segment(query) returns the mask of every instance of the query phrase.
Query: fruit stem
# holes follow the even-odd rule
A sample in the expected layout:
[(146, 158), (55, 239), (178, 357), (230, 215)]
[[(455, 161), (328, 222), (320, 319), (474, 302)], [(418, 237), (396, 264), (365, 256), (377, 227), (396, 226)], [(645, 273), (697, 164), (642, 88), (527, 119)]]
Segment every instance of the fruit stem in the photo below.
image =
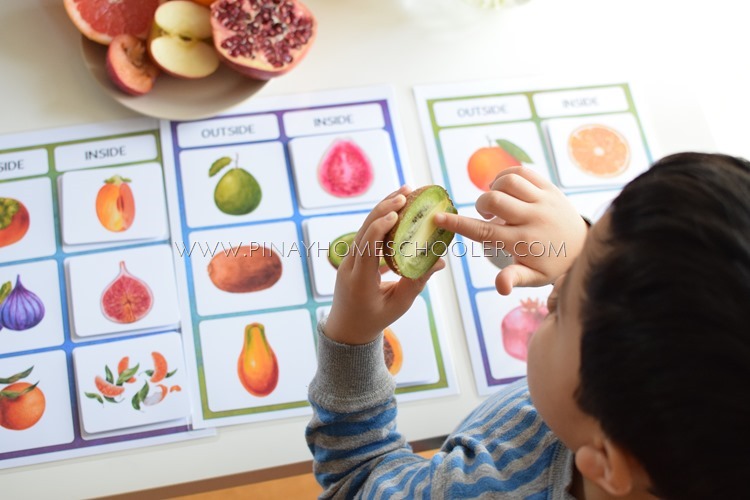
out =
[(491, 136), (486, 136), (487, 142), (488, 140), (488, 145), (489, 147), (493, 147), (493, 143), (491, 138), (489, 137)]
[(234, 168), (236, 169), (239, 168), (239, 155), (237, 152), (235, 155), (235, 164)]

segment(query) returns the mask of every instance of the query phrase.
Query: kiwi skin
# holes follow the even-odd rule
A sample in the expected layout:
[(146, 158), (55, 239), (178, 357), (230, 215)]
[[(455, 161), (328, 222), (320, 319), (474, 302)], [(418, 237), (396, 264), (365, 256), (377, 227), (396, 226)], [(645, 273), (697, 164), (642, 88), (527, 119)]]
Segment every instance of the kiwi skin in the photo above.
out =
[[(397, 221), (393, 227), (386, 235), (384, 241), (385, 250), (384, 255), (385, 262), (391, 270), (400, 276), (404, 276), (408, 278), (415, 279), (428, 272), (432, 265), (428, 266), (420, 275), (409, 275), (407, 277), (399, 267), (395, 257), (397, 246), (395, 241), (396, 234), (401, 224), (412, 224), (405, 217), (409, 207), (414, 202), (424, 193), (428, 190), (440, 190), (449, 203), (445, 212), (455, 214), (457, 211), (446, 190), (440, 186), (436, 185), (427, 185), (413, 191), (407, 196), (405, 204), (398, 212), (398, 217)], [(445, 235), (442, 239), (448, 247), (454, 236), (453, 232), (445, 231)], [(438, 260), (439, 256), (432, 254), (433, 265)]]

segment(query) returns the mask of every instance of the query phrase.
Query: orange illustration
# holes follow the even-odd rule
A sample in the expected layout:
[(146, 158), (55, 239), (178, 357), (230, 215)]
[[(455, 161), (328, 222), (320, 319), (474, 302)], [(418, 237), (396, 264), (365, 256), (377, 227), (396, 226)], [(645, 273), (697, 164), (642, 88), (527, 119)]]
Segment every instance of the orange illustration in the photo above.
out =
[(30, 219), (28, 210), (21, 201), (11, 198), (4, 198), (0, 197), (0, 247), (8, 246), (22, 239), (28, 231), (30, 224)]
[(594, 124), (580, 127), (572, 132), (568, 140), (568, 149), (570, 157), (574, 164), (587, 173), (599, 177), (613, 177), (624, 171), (628, 166), (630, 159), (630, 148), (625, 138), (618, 131), (603, 125)]
[(42, 391), (37, 387), (38, 383), (32, 384), (19, 381), (29, 376), (34, 366), (25, 371), (6, 378), (0, 378), (0, 383), (8, 383), (9, 385), (0, 390), (0, 427), (12, 430), (24, 430), (34, 426), (42, 417), (46, 408), (46, 400)]
[(121, 232), (127, 230), (132, 224), (135, 217), (135, 203), (132, 191), (128, 184), (132, 180), (116, 175), (104, 181), (105, 185), (101, 187), (97, 195), (96, 202), (96, 210), (97, 216), (103, 227), (113, 232)]
[(250, 394), (260, 397), (269, 395), (277, 386), (279, 375), (278, 362), (274, 352), (266, 339), (264, 325), (257, 323), (252, 323), (245, 327), (243, 347), (238, 360), (238, 375), (241, 383)]
[(383, 331), (384, 335), (383, 347), (385, 364), (388, 370), (394, 376), (400, 371), (403, 361), (403, 351), (400, 342), (391, 328), (387, 328)]
[(475, 151), (469, 159), (467, 167), (469, 177), (472, 183), (479, 189), (483, 191), (489, 191), (491, 185), (499, 173), (508, 168), (512, 167), (519, 166), (523, 163), (533, 163), (531, 159), (520, 147), (509, 141), (502, 139), (493, 141), (488, 138), (490, 146), (481, 148)]

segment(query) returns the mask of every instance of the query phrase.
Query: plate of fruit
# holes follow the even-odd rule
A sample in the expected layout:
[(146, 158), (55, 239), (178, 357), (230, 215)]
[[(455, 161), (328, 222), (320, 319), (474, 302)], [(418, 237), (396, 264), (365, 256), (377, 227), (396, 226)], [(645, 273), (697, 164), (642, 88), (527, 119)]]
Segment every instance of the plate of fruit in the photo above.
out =
[(251, 97), (271, 79), (289, 72), (305, 57), (317, 34), (317, 25), (313, 14), (298, 0), (120, 0), (116, 2), (97, 0), (63, 0), (69, 17), (82, 34), (82, 53), (85, 64), (94, 78), (110, 96), (126, 107), (145, 115), (163, 119), (188, 120), (213, 116)]

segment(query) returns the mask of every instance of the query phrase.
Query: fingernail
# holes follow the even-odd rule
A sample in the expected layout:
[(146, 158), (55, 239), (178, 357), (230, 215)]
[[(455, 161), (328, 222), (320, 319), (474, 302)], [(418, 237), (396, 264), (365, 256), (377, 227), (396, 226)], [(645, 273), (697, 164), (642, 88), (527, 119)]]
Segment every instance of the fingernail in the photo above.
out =
[(397, 216), (396, 212), (389, 212), (385, 217), (386, 221), (388, 222), (395, 221), (397, 217)]
[(405, 196), (401, 194), (398, 194), (398, 195), (394, 197), (392, 203), (395, 205), (405, 202)]
[(434, 215), (434, 223), (439, 224), (440, 224), (444, 223), (447, 219), (446, 215), (443, 213), (439, 213)]

